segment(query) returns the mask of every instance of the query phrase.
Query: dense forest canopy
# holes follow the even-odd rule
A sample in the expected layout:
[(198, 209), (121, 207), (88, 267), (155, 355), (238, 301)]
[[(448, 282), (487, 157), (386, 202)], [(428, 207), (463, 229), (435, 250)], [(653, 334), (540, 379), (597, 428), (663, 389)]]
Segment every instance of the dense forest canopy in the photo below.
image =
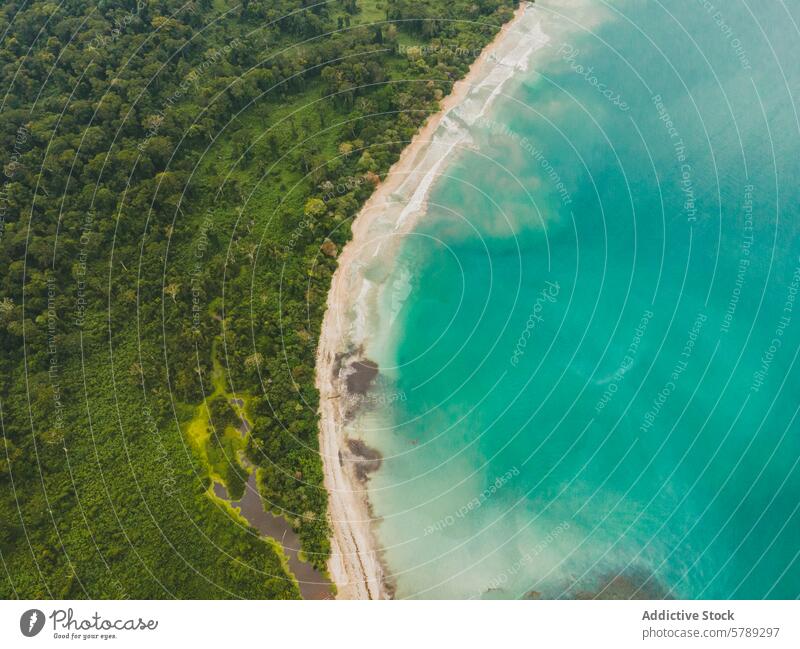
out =
[[(222, 482), (233, 496), (241, 495), (248, 470), (256, 466), (259, 489), (269, 509), (287, 518), (302, 539), (305, 558), (324, 570), (329, 552), (327, 504), (318, 449), (314, 356), (328, 285), (353, 217), (410, 138), (513, 10), (511, 0), (301, 0), (245, 0), (239, 4), (208, 0), (8, 1), (0, 7), (0, 157), (0, 517), (0, 596), (7, 598), (299, 597), (279, 544), (261, 539), (210, 488), (212, 481)], [(242, 436), (239, 424), (244, 415), (253, 428)]]

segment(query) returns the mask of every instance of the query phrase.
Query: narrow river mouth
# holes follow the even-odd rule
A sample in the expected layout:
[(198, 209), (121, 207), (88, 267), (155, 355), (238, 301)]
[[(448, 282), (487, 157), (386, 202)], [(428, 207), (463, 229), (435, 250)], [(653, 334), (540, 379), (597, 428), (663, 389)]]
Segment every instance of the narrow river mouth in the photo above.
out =
[(247, 481), (242, 499), (235, 501), (230, 500), (226, 487), (217, 481), (213, 482), (213, 491), (215, 496), (228, 502), (231, 506), (239, 509), (241, 514), (253, 528), (257, 530), (262, 537), (270, 537), (280, 544), (288, 559), (289, 566), (298, 583), (303, 598), (316, 600), (333, 598), (331, 581), (310, 563), (300, 559), (299, 553), (302, 546), (299, 538), (286, 519), (265, 510), (256, 483), (256, 471), (252, 470)]

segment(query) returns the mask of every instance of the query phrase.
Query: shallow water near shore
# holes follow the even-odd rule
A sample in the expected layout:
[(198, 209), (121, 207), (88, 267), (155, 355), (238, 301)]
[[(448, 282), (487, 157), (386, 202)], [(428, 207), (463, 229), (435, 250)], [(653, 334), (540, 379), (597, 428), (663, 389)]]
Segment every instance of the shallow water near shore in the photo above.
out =
[(794, 64), (798, 10), (775, 6), (723, 6), (724, 22), (689, 0), (664, 8), (656, 3), (623, 2), (589, 9), (577, 2), (537, 2), (549, 40), (480, 118), (465, 122), (470, 138), (442, 167), (429, 195), (427, 214), (403, 240), (389, 273), (379, 278), (378, 316), (366, 322), (366, 356), (378, 364), (380, 375), (350, 432), (381, 452), (382, 464), (368, 482), (379, 537), (398, 597), (509, 598), (608, 597), (795, 598), (800, 580), (800, 485), (796, 355), (800, 344), (800, 315), (794, 302), (800, 279), (798, 228), (800, 126), (794, 104), (800, 91), (800, 72)]

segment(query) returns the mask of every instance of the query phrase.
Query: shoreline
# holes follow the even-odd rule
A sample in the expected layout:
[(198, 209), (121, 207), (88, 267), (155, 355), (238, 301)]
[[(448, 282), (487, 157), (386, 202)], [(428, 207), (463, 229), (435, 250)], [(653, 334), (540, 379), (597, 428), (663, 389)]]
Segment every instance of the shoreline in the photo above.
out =
[[(352, 278), (362, 268), (365, 249), (374, 257), (381, 251), (384, 238), (407, 233), (425, 212), (427, 196), (442, 164), (458, 146), (470, 145), (468, 129), (458, 127), (456, 120), (471, 124), (478, 119), (518, 69), (524, 70), (528, 56), (546, 42), (537, 21), (532, 32), (515, 33), (521, 38), (533, 36), (525, 53), (507, 42), (534, 5), (523, 1), (514, 12), (513, 18), (506, 23), (471, 65), (465, 77), (454, 84), (451, 93), (440, 102), (440, 108), (417, 132), (352, 222), (352, 238), (343, 248), (329, 289), (316, 357), (316, 382), (320, 395), (320, 450), (332, 524), (331, 552), (328, 571), (337, 588), (337, 599), (390, 599), (393, 594), (389, 575), (382, 561), (381, 549), (373, 528), (374, 522), (366, 486), (355, 473), (359, 457), (348, 451), (345, 427), (348, 421), (348, 396), (341, 370), (342, 355), (351, 355), (363, 344), (364, 317), (357, 317), (355, 323), (347, 323), (347, 312), (358, 308), (358, 298), (369, 292), (370, 282), (361, 277)], [(471, 95), (486, 89), (490, 95), (478, 102), (478, 114), (470, 114)], [(434, 138), (441, 126), (446, 131)], [(385, 231), (376, 234), (382, 224)]]

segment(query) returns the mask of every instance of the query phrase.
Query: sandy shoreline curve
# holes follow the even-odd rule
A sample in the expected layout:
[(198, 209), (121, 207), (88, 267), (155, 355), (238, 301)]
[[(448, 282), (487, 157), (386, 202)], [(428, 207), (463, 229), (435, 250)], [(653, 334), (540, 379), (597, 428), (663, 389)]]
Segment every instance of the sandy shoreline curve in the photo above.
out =
[(343, 376), (342, 358), (363, 343), (363, 323), (348, 321), (347, 314), (353, 311), (353, 303), (369, 288), (364, 278), (353, 278), (363, 266), (365, 251), (376, 257), (388, 236), (401, 235), (408, 231), (425, 211), (427, 195), (444, 161), (453, 151), (470, 144), (468, 129), (459, 127), (459, 123), (469, 125), (481, 117), (491, 101), (500, 94), (501, 86), (519, 70), (524, 70), (531, 53), (547, 42), (535, 17), (532, 3), (523, 2), (471, 66), (466, 76), (454, 84), (452, 91), (440, 104), (440, 110), (429, 118), (404, 150), (383, 181), (366, 202), (352, 224), (353, 237), (340, 254), (327, 299), (316, 358), (316, 384), (320, 394), (320, 447), (332, 526), (331, 555), (327, 569), (336, 586), (338, 599), (389, 599), (394, 593), (381, 557), (381, 550), (373, 529), (374, 523), (365, 484), (356, 475), (357, 460), (347, 448), (346, 426), (352, 402), (346, 393)]

